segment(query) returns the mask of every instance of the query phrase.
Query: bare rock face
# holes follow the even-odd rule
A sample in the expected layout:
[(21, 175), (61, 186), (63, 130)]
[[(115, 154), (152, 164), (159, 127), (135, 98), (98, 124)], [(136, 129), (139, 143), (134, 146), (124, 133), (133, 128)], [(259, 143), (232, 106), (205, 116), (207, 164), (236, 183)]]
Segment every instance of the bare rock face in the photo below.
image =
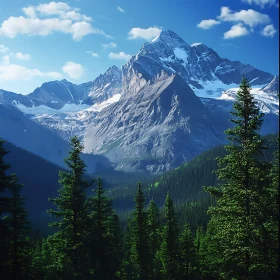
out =
[(209, 148), (224, 142), (224, 138), (222, 133), (223, 125), (221, 124), (214, 128), (213, 123), (216, 117), (210, 113), (186, 82), (179, 75), (173, 75), (169, 76), (163, 73), (152, 81), (142, 86), (140, 90), (136, 93), (133, 87), (119, 101), (100, 112), (88, 127), (85, 137), (85, 151), (89, 153), (101, 153), (105, 155), (120, 168), (129, 170), (133, 169), (157, 172), (170, 169), (191, 158), (197, 154)]
[[(65, 80), (45, 83), (27, 96), (0, 90), (0, 106), (10, 109), (9, 113), (0, 115), (3, 134), (13, 143), (18, 144), (16, 137), (17, 130), (25, 130), (19, 125), (14, 124), (14, 130), (5, 129), (13, 115), (21, 122), (31, 121), (39, 127), (44, 127), (45, 139), (55, 139), (53, 134), (67, 141), (70, 136), (77, 135), (83, 140), (86, 152), (90, 154), (99, 154), (103, 166), (109, 166), (108, 160), (118, 169), (123, 170), (146, 171), (154, 173), (168, 170), (181, 164), (207, 149), (225, 142), (224, 130), (231, 126), (229, 110), (230, 112), (243, 75), (248, 79), (252, 87), (252, 92), (259, 107), (266, 114), (262, 134), (278, 132), (279, 98), (279, 78), (252, 66), (222, 58), (212, 49), (203, 44), (190, 45), (172, 31), (164, 31), (152, 41), (144, 44), (140, 51), (135, 55), (120, 69), (113, 66), (94, 80), (77, 86)], [(34, 141), (42, 141), (31, 134), (20, 147), (30, 150)], [(47, 149), (43, 155), (55, 163), (58, 159), (57, 154), (53, 155), (51, 149)], [(50, 140), (56, 151), (65, 150), (65, 143), (57, 144)], [(52, 136), (48, 135), (47, 130)]]

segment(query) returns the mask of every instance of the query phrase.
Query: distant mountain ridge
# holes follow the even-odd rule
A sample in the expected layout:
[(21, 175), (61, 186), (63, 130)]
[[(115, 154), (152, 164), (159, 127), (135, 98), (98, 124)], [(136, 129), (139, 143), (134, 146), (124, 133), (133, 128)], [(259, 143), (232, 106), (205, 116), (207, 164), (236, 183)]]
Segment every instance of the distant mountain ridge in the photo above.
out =
[(188, 160), (205, 150), (225, 142), (224, 130), (231, 126), (229, 113), (231, 109), (243, 75), (251, 82), (252, 92), (261, 110), (266, 114), (262, 133), (274, 133), (278, 131), (279, 100), (279, 78), (252, 66), (222, 58), (212, 49), (203, 44), (189, 45), (173, 31), (162, 31), (160, 35), (150, 42), (145, 43), (139, 52), (135, 55), (120, 69), (114, 65), (94, 80), (77, 86), (65, 80), (45, 83), (30, 94), (25, 96), (0, 90), (0, 105), (22, 111), (24, 116), (56, 133), (66, 141), (73, 135), (78, 135), (83, 142), (87, 153), (100, 154), (108, 159), (117, 168), (123, 170), (140, 170), (155, 173), (171, 169)]

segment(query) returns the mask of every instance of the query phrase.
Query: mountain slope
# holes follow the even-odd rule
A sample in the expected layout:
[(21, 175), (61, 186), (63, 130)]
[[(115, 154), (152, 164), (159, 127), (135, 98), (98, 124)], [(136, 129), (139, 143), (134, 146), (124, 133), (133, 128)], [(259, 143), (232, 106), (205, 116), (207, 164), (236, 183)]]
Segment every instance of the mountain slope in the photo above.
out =
[(239, 84), (244, 74), (251, 82), (251, 85), (264, 85), (268, 83), (273, 79), (273, 75), (257, 69), (250, 65), (245, 65), (238, 61), (232, 61), (220, 57), (215, 51), (203, 44), (195, 44), (191, 46), (182, 39), (174, 32), (168, 30), (162, 32), (158, 37), (151, 42), (145, 44), (137, 55), (133, 56), (131, 60), (123, 67), (123, 73), (126, 89), (130, 87), (133, 82), (132, 75), (136, 73), (140, 73), (144, 79), (149, 80), (158, 74), (163, 70), (170, 75), (176, 73), (182, 77), (194, 90), (196, 95), (205, 97), (205, 95), (216, 97), (221, 95), (223, 89), (234, 87)]
[(183, 80), (180, 76), (175, 75), (169, 76), (163, 73), (152, 82), (149, 82), (136, 93), (132, 90), (126, 92), (122, 97), (119, 102), (112, 105), (100, 112), (92, 122), (87, 129), (84, 142), (86, 152), (101, 153), (105, 155), (113, 162), (123, 169), (134, 169), (153, 172), (162, 171), (173, 167), (184, 161), (188, 160), (202, 151), (216, 145), (225, 142), (221, 132), (224, 128), (222, 123), (214, 129), (212, 122), (214, 118), (195, 95), (192, 90)]

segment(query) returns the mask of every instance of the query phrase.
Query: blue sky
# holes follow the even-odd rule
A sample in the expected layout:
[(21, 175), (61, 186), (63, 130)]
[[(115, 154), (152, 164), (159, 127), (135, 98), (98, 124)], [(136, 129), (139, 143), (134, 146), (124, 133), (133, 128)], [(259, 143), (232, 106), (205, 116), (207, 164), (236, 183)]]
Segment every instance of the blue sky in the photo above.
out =
[(279, 6), (277, 0), (156, 0), (131, 1), (127, 0), (72, 0), (59, 2), (31, 0), (12, 0), (0, 5), (0, 88), (24, 94), (29, 93), (46, 81), (65, 79), (77, 84), (92, 80), (114, 64), (119, 67), (125, 64), (131, 55), (136, 54), (144, 43), (153, 39), (162, 30), (173, 30), (189, 44), (201, 42), (212, 48), (222, 57), (250, 64), (260, 69), (278, 75), (279, 44), (278, 39)]

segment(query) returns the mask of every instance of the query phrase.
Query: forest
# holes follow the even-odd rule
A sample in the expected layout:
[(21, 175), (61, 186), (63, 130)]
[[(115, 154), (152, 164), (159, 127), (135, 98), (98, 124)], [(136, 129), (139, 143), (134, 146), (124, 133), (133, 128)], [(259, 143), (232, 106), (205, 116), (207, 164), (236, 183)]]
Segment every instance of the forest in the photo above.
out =
[[(95, 279), (148, 280), (219, 279), (223, 280), (264, 279), (277, 279), (279, 275), (279, 215), (280, 211), (279, 180), (279, 137), (273, 135), (262, 137), (259, 132), (263, 122), (263, 115), (250, 92), (250, 83), (244, 77), (238, 91), (232, 114), (233, 127), (226, 130), (227, 145), (210, 150), (182, 166), (163, 175), (154, 177), (136, 176), (140, 182), (131, 186), (132, 178), (123, 178), (123, 182), (107, 174), (100, 174), (93, 178), (86, 173), (86, 166), (81, 157), (83, 146), (77, 136), (70, 139), (71, 148), (65, 162), (67, 169), (59, 171), (59, 189), (55, 197), (50, 197), (47, 205), (52, 205), (47, 213), (51, 218), (49, 225), (50, 230), (41, 232), (33, 229), (29, 218), (30, 214), (27, 210), (25, 197), (22, 192), (25, 187), (19, 183), (17, 175), (9, 172), (11, 167), (5, 160), (8, 154), (4, 141), (0, 139), (0, 279)], [(43, 170), (42, 175), (48, 177), (48, 170)]]

